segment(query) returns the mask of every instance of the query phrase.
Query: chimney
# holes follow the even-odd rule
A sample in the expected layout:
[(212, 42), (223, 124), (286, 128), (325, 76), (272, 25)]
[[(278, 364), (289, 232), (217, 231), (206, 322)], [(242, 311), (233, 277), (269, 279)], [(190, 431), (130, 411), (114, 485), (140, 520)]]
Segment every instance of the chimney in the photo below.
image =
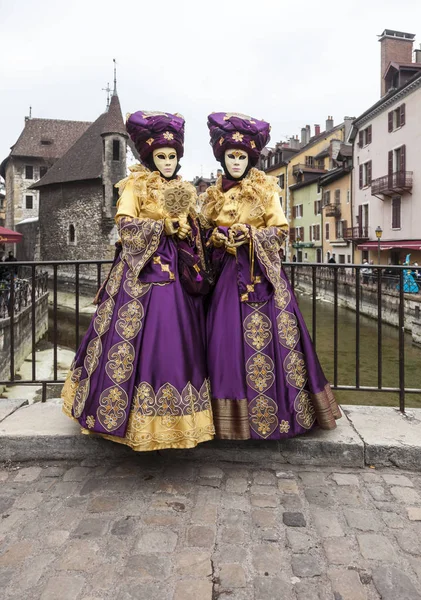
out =
[(344, 119), (344, 142), (348, 144), (348, 139), (352, 124), (355, 119), (355, 117), (351, 117), (345, 116)]
[(316, 124), (314, 125), (315, 133), (316, 136), (320, 134), (320, 124)]
[(310, 125), (306, 125), (306, 143), (308, 143), (310, 142), (311, 134), (311, 130)]
[(326, 121), (325, 130), (326, 132), (331, 130), (332, 128), (333, 130), (334, 124), (333, 117), (329, 115)]
[(293, 137), (289, 139), (289, 146), (291, 149), (298, 150), (300, 149), (300, 143), (297, 137)]
[(414, 55), (415, 53), (415, 63), (421, 63), (421, 45), (420, 43), (420, 48), (415, 50)]
[(215, 173), (211, 172), (210, 177), (211, 180), (215, 179), (214, 178), (214, 174)]
[(306, 128), (304, 127), (302, 128), (301, 129), (301, 143), (303, 146), (306, 145), (307, 141), (306, 140), (307, 135)]
[(385, 29), (379, 37), (379, 41), (381, 44), (381, 96), (384, 96), (386, 92), (386, 83), (384, 77), (386, 70), (391, 62), (401, 63), (412, 63), (412, 51), (415, 34), (406, 33), (388, 29)]

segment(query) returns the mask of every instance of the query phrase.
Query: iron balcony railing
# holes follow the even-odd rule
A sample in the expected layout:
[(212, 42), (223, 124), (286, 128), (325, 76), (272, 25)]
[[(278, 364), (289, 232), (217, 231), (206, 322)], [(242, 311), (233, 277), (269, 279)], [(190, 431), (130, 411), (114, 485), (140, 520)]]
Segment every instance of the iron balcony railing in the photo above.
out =
[(371, 185), (371, 194), (373, 195), (382, 194), (387, 196), (411, 190), (413, 183), (413, 171), (398, 171), (382, 177), (372, 180)]
[[(410, 394), (421, 394), (421, 387), (407, 386), (405, 379), (405, 315), (405, 294), (404, 285), (408, 267), (400, 266), (371, 266), (367, 272), (367, 265), (320, 264), (298, 263), (283, 263), (293, 290), (304, 281), (310, 290), (311, 314), (310, 333), (317, 350), (317, 337), (320, 285), (330, 286), (333, 306), (332, 342), (329, 346), (332, 350), (333, 377), (331, 382), (333, 389), (360, 392), (382, 392), (399, 394), (399, 410), (405, 411), (405, 395)], [(15, 339), (18, 314), (15, 301), (17, 292), (15, 276), (9, 275), (10, 282), (7, 318), (0, 319), (0, 323), (9, 329), (10, 343), (8, 349), (10, 378), (0, 381), (0, 386), (23, 385), (42, 387), (42, 402), (47, 400), (47, 386), (65, 383), (58, 375), (59, 368), (58, 353), (58, 332), (62, 325), (59, 314), (58, 294), (64, 290), (73, 300), (71, 311), (73, 335), (73, 351), (77, 350), (87, 322), (81, 327), (81, 289), (90, 288), (89, 294), (92, 299), (108, 273), (111, 264), (110, 260), (94, 261), (58, 261), (2, 263), (10, 273), (25, 267), (30, 291), (30, 301), (32, 349), (26, 360), (31, 363), (31, 375), (23, 380), (17, 376), (15, 365)], [(49, 326), (52, 349), (52, 377), (46, 378), (39, 377), (36, 360), (36, 310), (37, 290), (46, 290), (46, 272), (49, 272), (50, 316)], [(340, 350), (339, 339), (341, 324), (339, 318), (339, 290), (346, 287), (348, 296), (352, 287), (353, 293), (351, 307), (355, 315), (355, 342), (352, 353), (355, 365), (352, 385), (340, 380), (339, 371), (350, 356)], [(371, 383), (363, 384), (361, 378), (362, 369), (361, 356), (363, 345), (361, 330), (361, 322), (364, 317), (361, 312), (362, 300), (368, 293), (375, 298), (377, 341), (377, 368), (369, 373)], [(398, 350), (392, 359), (398, 366), (398, 374), (394, 385), (385, 385), (383, 381), (383, 299), (386, 294), (394, 296), (393, 301), (397, 315), (397, 326)], [(364, 378), (368, 377), (365, 369)], [(387, 357), (390, 361), (390, 350)]]
[(296, 175), (297, 173), (304, 172), (308, 172), (325, 173), (326, 171), (327, 170), (316, 163), (310, 164), (312, 163), (301, 163), (293, 165), (293, 175)]
[(324, 208), (325, 208), (325, 216), (328, 217), (336, 217), (336, 218), (340, 217), (341, 213), (341, 208), (340, 204), (326, 204)]
[(345, 228), (343, 232), (343, 239), (346, 240), (360, 241), (369, 239), (370, 235), (369, 227), (363, 226), (354, 226), (356, 227)]

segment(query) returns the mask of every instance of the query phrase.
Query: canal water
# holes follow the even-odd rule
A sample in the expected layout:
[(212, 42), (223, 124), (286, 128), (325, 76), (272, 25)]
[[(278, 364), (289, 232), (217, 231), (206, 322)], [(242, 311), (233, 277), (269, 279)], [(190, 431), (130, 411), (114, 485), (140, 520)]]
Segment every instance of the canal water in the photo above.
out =
[[(356, 324), (355, 314), (350, 310), (338, 308), (338, 385), (355, 385), (356, 345)], [(377, 386), (377, 362), (378, 358), (377, 337), (377, 321), (360, 315), (360, 386)], [(334, 325), (333, 305), (318, 300), (316, 320), (316, 347), (320, 361), (329, 380), (333, 382), (334, 344)], [(382, 377), (383, 387), (398, 387), (399, 375), (399, 345), (397, 328), (383, 324), (382, 329), (383, 336), (382, 351)], [(341, 404), (359, 404), (399, 406), (398, 393), (352, 391), (338, 391), (334, 393)], [(415, 346), (410, 335), (405, 335), (405, 387), (421, 389), (421, 349)], [(58, 309), (58, 344), (63, 347), (76, 350), (75, 313), (68, 309)], [(312, 301), (309, 297), (300, 294), (298, 300), (309, 330), (312, 331)], [(421, 407), (421, 394), (406, 394), (406, 403), (408, 407)], [(80, 337), (82, 337), (89, 325), (92, 316), (80, 314)], [(51, 311), (49, 322), (48, 340), (53, 342), (53, 324)]]

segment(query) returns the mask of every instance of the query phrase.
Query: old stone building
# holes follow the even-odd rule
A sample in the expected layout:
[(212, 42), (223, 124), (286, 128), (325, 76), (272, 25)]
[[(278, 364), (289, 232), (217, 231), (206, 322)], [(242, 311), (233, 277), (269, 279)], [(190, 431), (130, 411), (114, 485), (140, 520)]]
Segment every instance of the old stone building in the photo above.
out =
[(39, 196), (38, 190), (29, 189), (33, 183), (43, 177), (58, 159), (62, 157), (91, 124), (87, 122), (32, 118), (26, 117), (23, 131), (16, 142), (11, 148), (10, 155), (0, 164), (0, 174), (5, 180), (5, 226), (13, 230), (20, 220), (38, 218)]
[(115, 90), (107, 111), (99, 116), (40, 180), (30, 187), (31, 192), (36, 190), (40, 193), (39, 208), (40, 251), (41, 260), (68, 260), (101, 259), (113, 256), (117, 235), (114, 222), (115, 208), (118, 198), (118, 192), (113, 184), (126, 176), (127, 137), (118, 96)]

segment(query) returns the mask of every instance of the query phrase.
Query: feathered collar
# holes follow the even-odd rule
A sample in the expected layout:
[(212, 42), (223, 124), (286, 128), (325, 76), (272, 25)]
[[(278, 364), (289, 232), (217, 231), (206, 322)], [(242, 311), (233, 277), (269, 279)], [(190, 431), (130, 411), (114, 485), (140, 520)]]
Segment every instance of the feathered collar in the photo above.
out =
[(180, 192), (180, 188), (185, 193), (191, 194), (192, 202), (193, 207), (196, 203), (196, 190), (193, 185), (188, 182), (183, 182), (180, 176), (168, 181), (157, 171), (151, 171), (141, 164), (137, 164), (129, 167), (130, 173), (128, 176), (116, 184), (120, 195), (123, 193), (126, 186), (129, 182), (133, 182), (133, 192), (137, 199), (142, 210), (154, 210), (158, 209), (163, 212), (167, 212), (164, 200), (164, 195), (167, 190), (172, 190)]
[[(234, 195), (237, 202), (243, 202), (251, 205), (251, 216), (256, 217), (263, 215), (272, 197), (275, 192), (280, 193), (276, 178), (272, 176), (268, 176), (262, 171), (253, 167), (246, 177), (228, 191)], [(204, 194), (202, 211), (207, 218), (215, 220), (220, 213), (224, 205), (227, 201), (227, 196), (223, 188), (223, 178), (220, 174), (215, 185), (208, 188)]]

